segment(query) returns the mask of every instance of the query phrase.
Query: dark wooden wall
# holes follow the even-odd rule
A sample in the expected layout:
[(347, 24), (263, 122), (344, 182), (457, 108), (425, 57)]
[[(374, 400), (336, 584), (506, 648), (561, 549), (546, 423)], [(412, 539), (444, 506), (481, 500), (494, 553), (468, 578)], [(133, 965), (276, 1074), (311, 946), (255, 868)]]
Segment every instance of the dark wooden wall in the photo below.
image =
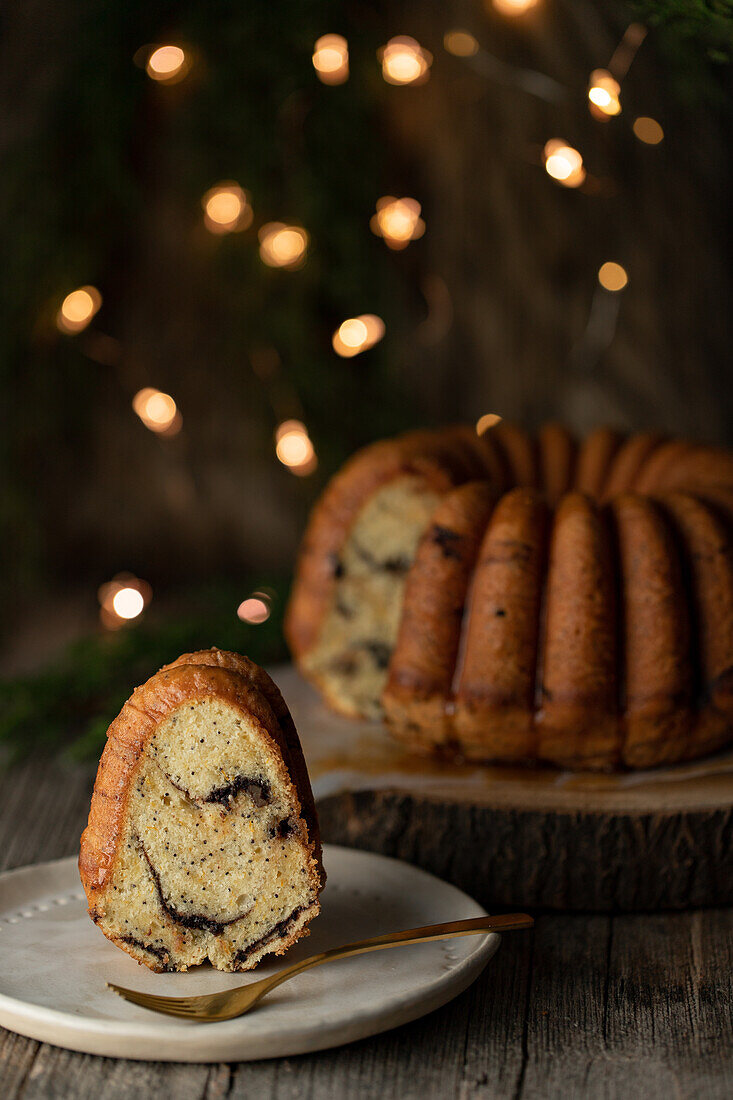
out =
[[(733, 433), (730, 304), (733, 287), (727, 254), (730, 198), (729, 134), (721, 114), (711, 102), (679, 94), (680, 75), (660, 53), (658, 35), (648, 34), (622, 85), (622, 115), (606, 123), (591, 119), (585, 95), (590, 70), (606, 66), (631, 19), (623, 4), (593, 0), (550, 0), (522, 18), (509, 19), (472, 2), (451, 0), (442, 4), (408, 3), (398, 23), (436, 52), (430, 81), (421, 88), (393, 88), (388, 121), (413, 172), (415, 189), (426, 208), (425, 271), (442, 281), (452, 307), (453, 325), (442, 339), (405, 350), (405, 361), (433, 408), (466, 418), (490, 410), (531, 423), (558, 416), (582, 431), (606, 420), (628, 428), (654, 427), (724, 441)], [(583, 344), (600, 264), (609, 259), (625, 265), (630, 282), (620, 298), (615, 335), (607, 348)], [(568, 190), (550, 181), (539, 164), (539, 150), (550, 137), (562, 137), (582, 152), (591, 178), (582, 190)], [(492, 58), (454, 59), (440, 47), (444, 30), (457, 26), (469, 28)], [(557, 81), (558, 102), (549, 102), (514, 85), (524, 69), (535, 70)], [(660, 120), (666, 138), (658, 148), (644, 145), (632, 135), (632, 122), (640, 114)]]
[[(535, 12), (512, 21), (477, 0), (391, 0), (375, 9), (362, 7), (365, 36), (412, 33), (435, 55), (430, 80), (419, 88), (387, 88), (383, 130), (391, 165), (381, 193), (412, 194), (423, 203), (426, 237), (392, 258), (427, 298), (388, 338), (397, 353), (395, 387), (383, 399), (397, 403), (402, 381), (411, 395), (394, 419), (405, 424), (474, 418), (490, 410), (532, 425), (558, 416), (581, 432), (602, 421), (628, 428), (657, 427), (719, 442), (731, 438), (731, 272), (727, 257), (730, 127), (711, 101), (676, 99), (674, 73), (650, 33), (622, 86), (623, 115), (605, 124), (590, 118), (585, 93), (590, 70), (607, 64), (631, 17), (619, 0), (542, 0)], [(234, 373), (247, 394), (234, 405), (218, 374), (206, 258), (185, 256), (177, 223), (153, 202), (140, 214), (144, 242), (122, 288), (111, 287), (105, 319), (116, 300), (122, 344), (136, 350), (122, 366), (128, 393), (149, 382), (171, 387), (185, 413), (187, 431), (169, 444), (154, 438), (133, 417), (113, 369), (89, 364), (102, 392), (85, 445), (49, 439), (49, 454), (65, 448), (67, 467), (48, 461), (39, 487), (38, 521), (60, 573), (99, 581), (120, 569), (134, 569), (152, 579), (197, 576), (225, 568), (290, 564), (310, 500), (330, 471), (327, 461), (306, 484), (291, 476), (273, 460), (272, 415), (250, 370), (245, 347)], [(56, 8), (41, 1), (16, 8), (6, 44), (15, 91), (0, 136), (16, 132), (52, 96), (64, 59), (43, 45), (51, 28), (58, 44), (72, 4)], [(591, 179), (587, 188), (570, 191), (550, 181), (540, 165), (542, 143), (558, 135), (583, 151)], [(608, 330), (595, 343), (584, 338), (597, 289), (596, 271), (606, 259), (625, 264), (630, 285), (615, 302), (601, 295)], [(443, 33), (456, 26), (472, 30), (486, 52), (471, 60), (452, 57), (443, 48)], [(657, 149), (643, 145), (632, 136), (631, 120), (641, 114), (659, 118), (667, 137)], [(527, 69), (549, 77), (550, 100), (520, 87)], [(383, 91), (375, 59), (365, 75)]]

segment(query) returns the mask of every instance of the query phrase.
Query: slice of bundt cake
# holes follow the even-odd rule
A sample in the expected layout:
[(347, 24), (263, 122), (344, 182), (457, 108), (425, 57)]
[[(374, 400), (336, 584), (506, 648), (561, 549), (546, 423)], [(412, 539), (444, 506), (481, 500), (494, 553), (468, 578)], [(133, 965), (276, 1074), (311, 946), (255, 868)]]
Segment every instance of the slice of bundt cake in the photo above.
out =
[(346, 714), (384, 717), (392, 733), (411, 748), (479, 761), (546, 762), (577, 768), (647, 767), (700, 756), (733, 740), (733, 455), (725, 450), (645, 433), (624, 438), (612, 429), (598, 428), (578, 444), (563, 426), (547, 425), (535, 436), (502, 421), (480, 437), (466, 427), (414, 433), (364, 448), (332, 481), (317, 504), (304, 539), (286, 622), (286, 633), (296, 661), (332, 706)]
[(91, 918), (109, 939), (153, 971), (180, 971), (209, 959), (215, 968), (230, 971), (251, 969), (268, 953), (280, 954), (307, 932), (307, 926), (319, 911), (319, 894), (324, 881), (317, 816), (298, 736), (287, 707), (270, 676), (247, 658), (214, 649), (182, 656), (137, 688), (109, 729), (94, 788), (88, 825), (82, 836), (79, 866)]

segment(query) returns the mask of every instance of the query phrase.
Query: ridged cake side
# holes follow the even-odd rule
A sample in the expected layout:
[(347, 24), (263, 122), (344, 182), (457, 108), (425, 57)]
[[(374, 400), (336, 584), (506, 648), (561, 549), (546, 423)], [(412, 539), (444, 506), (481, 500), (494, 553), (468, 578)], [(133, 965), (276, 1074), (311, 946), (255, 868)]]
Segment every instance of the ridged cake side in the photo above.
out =
[[(391, 590), (392, 622), (380, 641), (381, 670), (358, 697), (348, 679), (326, 688), (294, 647), (301, 666), (339, 710), (384, 717), (393, 733), (413, 749), (475, 760), (545, 761), (573, 768), (645, 767), (693, 758), (730, 742), (733, 732), (733, 458), (728, 451), (645, 433), (625, 438), (610, 428), (597, 429), (578, 445), (561, 425), (546, 425), (536, 437), (503, 422), (483, 436), (484, 493), (465, 463), (466, 436), (460, 436), (462, 462), (443, 466), (442, 477), (431, 478), (435, 504), (410, 526), (411, 554)], [(431, 458), (437, 462), (437, 438), (453, 453), (450, 433), (426, 433), (414, 444), (422, 448), (429, 436)], [(350, 530), (369, 515), (373, 495), (368, 492), (356, 501)], [(392, 472), (379, 492), (405, 474)], [(372, 589), (366, 587), (360, 597), (369, 605)]]

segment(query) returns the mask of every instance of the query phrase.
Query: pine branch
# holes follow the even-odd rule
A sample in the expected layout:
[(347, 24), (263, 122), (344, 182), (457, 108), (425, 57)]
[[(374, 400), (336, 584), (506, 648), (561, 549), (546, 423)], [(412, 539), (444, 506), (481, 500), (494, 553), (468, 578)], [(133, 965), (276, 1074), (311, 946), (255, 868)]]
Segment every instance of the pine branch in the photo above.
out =
[[(191, 612), (158, 623), (146, 622), (111, 633), (97, 633), (73, 643), (54, 663), (38, 673), (0, 682), (0, 743), (11, 761), (37, 753), (63, 752), (75, 759), (96, 758), (103, 748), (107, 727), (137, 684), (142, 683), (162, 665), (175, 659), (180, 653), (213, 646), (242, 652), (262, 664), (278, 662), (287, 656), (282, 635), (282, 615), (286, 582), (281, 577), (267, 586), (276, 592), (268, 622), (257, 625), (244, 624), (236, 618), (236, 607), (247, 584), (235, 588), (220, 585), (189, 594), (186, 602)], [(262, 587), (263, 577), (257, 577), (257, 587)]]

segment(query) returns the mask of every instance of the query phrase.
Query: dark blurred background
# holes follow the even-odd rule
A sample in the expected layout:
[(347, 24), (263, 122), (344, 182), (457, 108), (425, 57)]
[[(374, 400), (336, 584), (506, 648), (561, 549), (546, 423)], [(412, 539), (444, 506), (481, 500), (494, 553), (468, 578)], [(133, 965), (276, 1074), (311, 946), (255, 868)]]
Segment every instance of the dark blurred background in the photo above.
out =
[[(309, 507), (327, 478), (356, 447), (388, 432), (496, 412), (530, 426), (558, 417), (580, 432), (604, 422), (628, 429), (653, 427), (723, 443), (731, 437), (730, 97), (731, 3), (688, 0), (626, 4), (604, 0), (452, 0), (415, 3), (190, 1), (18, 0), (3, 7), (1, 44), (2, 370), (2, 591), (5, 670), (9, 674), (37, 667), (65, 641), (91, 630), (82, 653), (90, 693), (137, 651), (150, 663), (179, 642), (231, 644), (269, 660), (283, 655), (279, 623), (295, 550)], [(384, 196), (416, 199), (426, 231), (402, 248), (392, 248), (369, 227)], [(368, 314), (382, 319), (384, 337), (352, 358), (336, 355), (331, 338), (344, 320)], [(555, 137), (583, 154), (582, 183), (568, 187), (545, 170), (543, 149)], [(416, 40), (392, 46), (421, 76), (402, 86), (385, 80), (378, 51), (398, 35)], [(599, 68), (619, 79), (620, 114), (592, 111), (587, 92)], [(336, 33), (348, 42), (348, 80), (329, 84), (333, 53), (313, 62), (317, 39)], [(218, 186), (241, 208), (235, 226), (204, 217)], [(139, 591), (146, 610), (128, 620), (114, 612), (113, 597), (125, 585)], [(296, 228), (273, 255), (272, 223)], [(19, 709), (31, 729), (36, 686)], [(610, 261), (612, 288), (603, 289), (598, 270)], [(69, 663), (49, 691), (69, 682)]]

